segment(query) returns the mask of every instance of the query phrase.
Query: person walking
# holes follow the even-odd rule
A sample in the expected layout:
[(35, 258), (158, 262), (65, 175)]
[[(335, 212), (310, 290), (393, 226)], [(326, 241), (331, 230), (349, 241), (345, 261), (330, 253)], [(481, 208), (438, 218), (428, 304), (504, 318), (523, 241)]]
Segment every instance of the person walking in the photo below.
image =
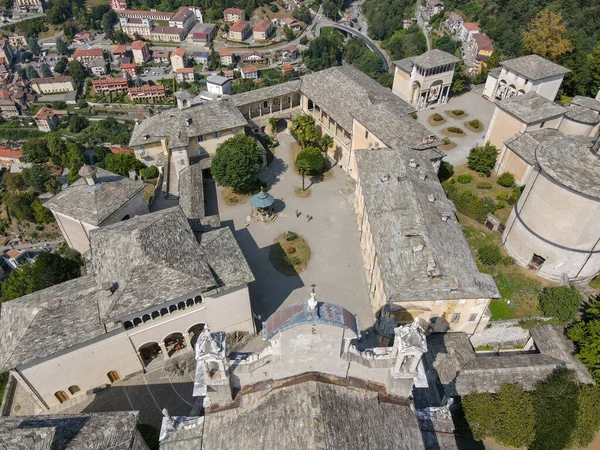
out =
[(300, 217), (299, 216), (299, 212), (297, 209), (295, 212), (296, 218)]

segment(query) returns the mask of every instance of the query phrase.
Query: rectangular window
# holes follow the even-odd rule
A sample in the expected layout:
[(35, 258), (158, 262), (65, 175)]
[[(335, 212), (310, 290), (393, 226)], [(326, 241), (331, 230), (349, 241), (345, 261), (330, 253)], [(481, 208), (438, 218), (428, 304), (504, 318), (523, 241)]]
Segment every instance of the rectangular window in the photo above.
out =
[(200, 135), (198, 136), (197, 137), (197, 141), (198, 143), (203, 141), (203, 137), (204, 136)]
[(236, 134), (237, 132), (237, 128), (234, 128), (231, 130), (232, 134)]
[(451, 317), (451, 323), (455, 323), (459, 322), (461, 314), (459, 313), (453, 313)]
[(478, 314), (475, 313), (470, 315), (469, 320), (471, 322), (473, 322), (477, 320)]
[(543, 128), (545, 124), (545, 122), (543, 122), (540, 124), (540, 128)]
[(365, 130), (365, 139), (368, 139), (369, 135), (369, 131), (367, 130)]
[(268, 107), (268, 102), (266, 101), (264, 101), (263, 107), (266, 108)]
[(215, 138), (220, 138), (221, 134), (218, 130), (216, 133), (215, 131)]
[(545, 261), (545, 258), (541, 257), (540, 255), (534, 254), (529, 264), (528, 268), (531, 270), (538, 270), (542, 266)]

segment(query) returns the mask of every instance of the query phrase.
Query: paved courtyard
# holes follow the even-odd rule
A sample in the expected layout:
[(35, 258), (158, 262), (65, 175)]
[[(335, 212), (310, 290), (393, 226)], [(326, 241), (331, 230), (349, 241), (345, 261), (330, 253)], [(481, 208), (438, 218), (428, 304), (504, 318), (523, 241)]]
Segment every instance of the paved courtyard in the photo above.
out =
[[(489, 126), (495, 108), (495, 104), (485, 99), (481, 96), (483, 89), (483, 85), (475, 87), (469, 92), (457, 97), (451, 97), (448, 103), (441, 105), (425, 109), (418, 112), (418, 121), (433, 133), (442, 138), (446, 137), (442, 132), (443, 129), (452, 126), (461, 127), (465, 132), (465, 137), (450, 137), (451, 141), (456, 143), (458, 146), (445, 152), (447, 155), (444, 160), (455, 166), (463, 165), (467, 163), (467, 157), (472, 147), (484, 143), (484, 138)], [(480, 120), (484, 125), (484, 130), (477, 132), (473, 132), (467, 129), (465, 122), (475, 119)], [(429, 125), (428, 118), (435, 113), (441, 114), (444, 118), (446, 122), (438, 126)], [(459, 109), (464, 111), (469, 117), (458, 119), (453, 118), (444, 113), (445, 111)]]
[[(301, 176), (294, 172), (291, 157), (291, 148), (295, 141), (287, 131), (277, 135), (280, 145), (274, 149), (275, 158), (269, 166), (261, 172), (260, 177), (271, 185), (270, 193), (276, 198), (275, 208), (279, 215), (276, 221), (270, 224), (251, 223), (248, 228), (244, 225), (251, 211), (250, 198), (234, 206), (228, 206), (220, 194), (221, 188), (217, 187), (218, 208), (222, 223), (231, 227), (256, 278), (250, 289), (253, 310), (264, 321), (275, 311), (283, 305), (305, 301), (309, 298), (311, 284), (315, 284), (318, 300), (341, 305), (358, 316), (363, 331), (373, 326), (374, 320), (370, 305), (365, 272), (363, 268), (356, 220), (353, 208), (354, 182), (337, 166), (331, 169), (334, 173), (330, 179), (312, 184), (310, 197), (300, 198), (295, 195), (295, 188), (301, 187)], [(286, 276), (275, 270), (269, 260), (269, 251), (276, 237), (288, 229), (303, 236), (310, 247), (312, 254), (306, 270), (297, 276)], [(306, 218), (307, 213), (314, 217), (309, 223)], [(296, 219), (295, 210), (301, 211), (301, 216)], [(307, 185), (311, 183), (310, 177), (306, 177)], [(206, 202), (211, 203), (209, 194)]]

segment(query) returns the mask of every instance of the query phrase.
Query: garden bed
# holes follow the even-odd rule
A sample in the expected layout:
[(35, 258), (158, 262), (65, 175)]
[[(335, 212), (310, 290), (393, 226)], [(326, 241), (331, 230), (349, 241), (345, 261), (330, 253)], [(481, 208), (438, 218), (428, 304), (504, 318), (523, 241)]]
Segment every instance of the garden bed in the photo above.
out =
[[(291, 232), (285, 232), (276, 238), (270, 249), (269, 257), (271, 262), (276, 270), (285, 275), (290, 276), (296, 275), (305, 270), (311, 255), (310, 249), (304, 238)], [(290, 233), (293, 235), (291, 240), (286, 239), (286, 233)]]
[(250, 194), (243, 194), (235, 192), (232, 187), (225, 187), (222, 191), (222, 195), (225, 202), (228, 206), (234, 206), (238, 204), (246, 201), (250, 196)]
[(449, 143), (440, 145), (439, 148), (440, 150), (445, 151), (451, 150), (458, 146), (457, 145), (455, 142), (450, 141)]
[[(444, 135), (454, 137), (465, 137), (466, 133), (461, 128), (455, 127), (449, 127), (447, 128), (446, 128), (442, 131)], [(456, 130), (460, 130), (463, 132), (454, 131), (453, 132), (454, 128)]]
[(456, 114), (454, 113), (462, 110), (447, 110), (446, 109), (445, 114), (452, 118), (457, 119), (464, 119), (468, 117), (469, 115), (465, 112), (463, 110), (463, 114)]
[(443, 124), (447, 122), (446, 121), (440, 114), (436, 113), (431, 115), (430, 115), (428, 119), (428, 123), (433, 126), (438, 126)]
[[(480, 132), (484, 130), (484, 126), (482, 122), (476, 119), (473, 120), (464, 122), (465, 127), (472, 132)], [(475, 121), (476, 121), (478, 125), (477, 127), (473, 126)]]

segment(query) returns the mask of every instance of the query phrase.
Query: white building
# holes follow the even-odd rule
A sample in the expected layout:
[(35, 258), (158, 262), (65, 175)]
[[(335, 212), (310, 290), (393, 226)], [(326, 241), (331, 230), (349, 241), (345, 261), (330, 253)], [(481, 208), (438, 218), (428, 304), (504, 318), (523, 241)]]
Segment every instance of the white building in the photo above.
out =
[(211, 76), (207, 77), (206, 82), (208, 92), (209, 92), (221, 95), (225, 94), (229, 95), (232, 94), (232, 88), (230, 79), (225, 77), (216, 75)]
[(492, 69), (488, 75), (482, 96), (493, 101), (500, 100), (533, 91), (549, 100), (554, 101), (565, 74), (571, 70), (547, 60), (537, 55), (533, 54), (501, 62), (502, 68)]
[(455, 67), (460, 60), (454, 56), (438, 49), (434, 49), (415, 57), (410, 57), (394, 62), (395, 68), (392, 92), (419, 110), (435, 104), (446, 103), (448, 100)]

